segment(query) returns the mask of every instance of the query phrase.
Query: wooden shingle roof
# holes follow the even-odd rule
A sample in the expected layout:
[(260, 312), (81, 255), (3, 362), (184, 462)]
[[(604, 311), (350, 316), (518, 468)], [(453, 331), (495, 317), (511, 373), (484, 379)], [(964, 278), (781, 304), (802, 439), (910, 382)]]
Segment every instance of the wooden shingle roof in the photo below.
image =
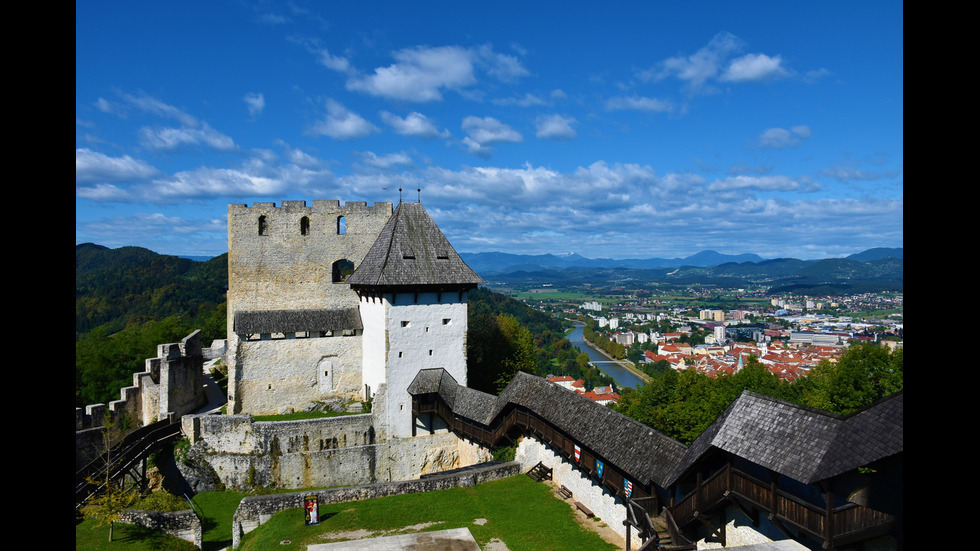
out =
[(432, 286), (449, 287), (456, 286), (473, 287), (484, 282), (461, 258), (420, 203), (403, 203), (399, 204), (363, 260), (346, 281), (354, 289), (361, 288), (421, 286)]
[(309, 331), (336, 331), (356, 329), (364, 329), (358, 308), (345, 308), (341, 309), (268, 310), (236, 311), (234, 315), (234, 332), (241, 334), (285, 333)]
[(674, 484), (712, 450), (722, 450), (804, 483), (811, 484), (903, 452), (903, 393), (898, 393), (857, 413), (842, 416), (745, 391), (688, 447), (636, 421), (544, 379), (520, 371), (498, 397), (461, 386), (443, 369), (421, 370), (407, 390), (411, 395), (438, 393), (456, 415), (490, 427), (508, 404), (523, 406), (547, 421), (581, 444), (590, 448), (642, 483), (655, 483), (663, 488)]
[(508, 404), (523, 406), (538, 415), (584, 446), (589, 448), (643, 484), (655, 483), (663, 485), (686, 450), (684, 445), (634, 420), (546, 380), (523, 372), (518, 372), (510, 383), (498, 397), (461, 386), (443, 369), (421, 370), (407, 390), (413, 395), (438, 393), (455, 414), (489, 427)]
[(701, 457), (713, 448), (722, 450), (807, 484), (824, 480), (878, 460), (903, 452), (903, 393), (897, 393), (879, 403), (846, 417), (745, 391), (694, 441), (682, 461), (677, 465), (673, 479), (678, 479)]

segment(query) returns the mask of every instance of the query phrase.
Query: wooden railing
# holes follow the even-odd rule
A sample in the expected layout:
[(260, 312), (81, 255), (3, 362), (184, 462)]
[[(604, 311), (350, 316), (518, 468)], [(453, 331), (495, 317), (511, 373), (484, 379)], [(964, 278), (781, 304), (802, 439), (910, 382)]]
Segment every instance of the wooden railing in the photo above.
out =
[[(696, 489), (669, 508), (678, 525), (682, 527), (696, 519), (697, 514), (710, 510), (727, 500), (735, 498), (745, 505), (749, 505), (769, 514), (772, 520), (795, 528), (825, 543), (829, 547), (863, 539), (870, 536), (886, 533), (896, 519), (891, 515), (852, 503), (837, 507), (810, 503), (776, 488), (774, 483), (760, 481), (728, 464), (704, 479), (699, 474)], [(826, 495), (826, 503), (832, 503), (832, 495)]]
[[(493, 426), (486, 426), (455, 415), (450, 408), (441, 398), (431, 395), (413, 396), (413, 415), (433, 414), (441, 418), (452, 432), (490, 448), (497, 446), (515, 426), (524, 433), (531, 433), (547, 444), (562, 457), (617, 495), (625, 497), (625, 480), (632, 479), (632, 499), (638, 500), (649, 515), (656, 516), (659, 512), (660, 506), (656, 494), (650, 485), (639, 483), (635, 477), (622, 472), (616, 465), (596, 453), (533, 412), (523, 407), (511, 405), (494, 422)], [(597, 461), (603, 462), (603, 473), (599, 476)], [(575, 445), (579, 445), (579, 455), (577, 461), (575, 455)]]

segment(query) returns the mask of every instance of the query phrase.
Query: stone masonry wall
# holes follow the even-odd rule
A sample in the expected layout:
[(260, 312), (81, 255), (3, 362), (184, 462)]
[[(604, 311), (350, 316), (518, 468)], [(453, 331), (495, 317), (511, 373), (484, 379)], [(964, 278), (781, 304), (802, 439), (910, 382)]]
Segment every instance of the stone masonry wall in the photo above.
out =
[(382, 481), (415, 479), (423, 475), (472, 465), (490, 460), (489, 451), (449, 432), (415, 438), (378, 440), (373, 415), (365, 414), (299, 421), (255, 422), (248, 415), (195, 415), (182, 418), (182, 430), (199, 449), (224, 485), (235, 489), (255, 485), (287, 488), (318, 487), (371, 484)]
[(239, 341), (236, 362), (248, 368), (239, 372), (235, 393), (239, 403), (245, 403), (249, 414), (262, 415), (285, 413), (284, 409), (302, 410), (310, 403), (330, 397), (343, 397), (360, 400), (362, 394), (361, 361), (362, 348), (359, 336), (339, 336), (284, 339), (260, 341)]
[(285, 201), (278, 207), (273, 203), (256, 203), (251, 207), (244, 205), (229, 205), (228, 216), (229, 261), (228, 319), (227, 324), (229, 372), (229, 411), (235, 413), (253, 413), (251, 402), (255, 389), (241, 382), (256, 380), (248, 373), (254, 366), (247, 359), (239, 357), (239, 338), (233, 329), (235, 311), (316, 309), (327, 308), (357, 308), (359, 299), (346, 283), (334, 281), (333, 264), (345, 259), (359, 265), (393, 211), (391, 202), (380, 202), (370, 206), (363, 202), (348, 202), (342, 206), (338, 200), (318, 200), (308, 207), (305, 201)]
[[(527, 472), (540, 462), (552, 470), (552, 478), (555, 485), (564, 486), (572, 492), (574, 500), (582, 503), (611, 528), (615, 530), (625, 539), (626, 531), (624, 524), (626, 517), (626, 508), (621, 498), (617, 497), (586, 474), (557, 454), (546, 444), (530, 436), (525, 436), (518, 445), (515, 460), (521, 464), (521, 472)], [(637, 549), (643, 544), (636, 531), (631, 529), (631, 548)]]
[(120, 390), (120, 399), (104, 404), (87, 405), (83, 412), (81, 408), (76, 408), (76, 431), (102, 426), (107, 418), (115, 423), (121, 415), (129, 415), (132, 430), (166, 418), (172, 414), (181, 415), (203, 405), (205, 401), (203, 371), (203, 356), (199, 329), (186, 337), (179, 343), (160, 344), (157, 348), (157, 357), (145, 359), (146, 371), (133, 374), (133, 385)]

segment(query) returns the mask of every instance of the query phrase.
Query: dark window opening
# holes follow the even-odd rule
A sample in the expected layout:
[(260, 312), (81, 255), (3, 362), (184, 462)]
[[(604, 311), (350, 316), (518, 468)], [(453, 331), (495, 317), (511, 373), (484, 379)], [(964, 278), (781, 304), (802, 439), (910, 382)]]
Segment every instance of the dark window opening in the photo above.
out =
[(301, 235), (308, 235), (310, 226), (309, 218), (304, 216), (300, 222), (300, 227)]
[(337, 235), (346, 234), (346, 220), (344, 216), (339, 216), (337, 220)]
[(258, 218), (258, 235), (262, 236), (267, 234), (267, 227), (266, 216), (263, 215)]
[(347, 259), (342, 259), (333, 263), (332, 268), (332, 279), (333, 283), (343, 283), (354, 270), (354, 266), (353, 262)]

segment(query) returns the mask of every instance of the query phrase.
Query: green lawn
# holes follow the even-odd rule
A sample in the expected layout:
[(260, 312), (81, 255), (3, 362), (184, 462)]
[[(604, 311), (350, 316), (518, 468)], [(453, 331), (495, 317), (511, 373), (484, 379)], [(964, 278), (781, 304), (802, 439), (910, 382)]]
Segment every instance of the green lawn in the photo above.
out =
[[(304, 550), (309, 544), (354, 539), (352, 533), (378, 537), (409, 532), (468, 528), (482, 548), (493, 540), (503, 541), (509, 551), (577, 550), (617, 549), (577, 523), (571, 506), (553, 496), (549, 486), (521, 475), (471, 487), (320, 506), (321, 524), (306, 527), (302, 509), (291, 509), (278, 514), (243, 538), (241, 550), (256, 551), (269, 549)], [(94, 521), (87, 520), (76, 525), (76, 550), (165, 551), (189, 551), (195, 549), (190, 543), (155, 532), (116, 522), (113, 543), (108, 543), (108, 527), (96, 527)], [(232, 517), (244, 494), (233, 492), (208, 492), (194, 496), (194, 502), (203, 518), (203, 551), (217, 551), (231, 546)]]
[(298, 508), (279, 513), (243, 539), (241, 550), (255, 551), (276, 548), (283, 550), (303, 550), (310, 544), (361, 538), (352, 536), (378, 537), (409, 532), (468, 528), (480, 546), (484, 547), (493, 540), (501, 540), (510, 551), (573, 550), (588, 550), (617, 549), (593, 532), (584, 529), (575, 522), (573, 509), (566, 503), (554, 497), (549, 486), (532, 481), (529, 477), (521, 475), (472, 487), (320, 506), (321, 523), (316, 526), (306, 526), (303, 511)]

